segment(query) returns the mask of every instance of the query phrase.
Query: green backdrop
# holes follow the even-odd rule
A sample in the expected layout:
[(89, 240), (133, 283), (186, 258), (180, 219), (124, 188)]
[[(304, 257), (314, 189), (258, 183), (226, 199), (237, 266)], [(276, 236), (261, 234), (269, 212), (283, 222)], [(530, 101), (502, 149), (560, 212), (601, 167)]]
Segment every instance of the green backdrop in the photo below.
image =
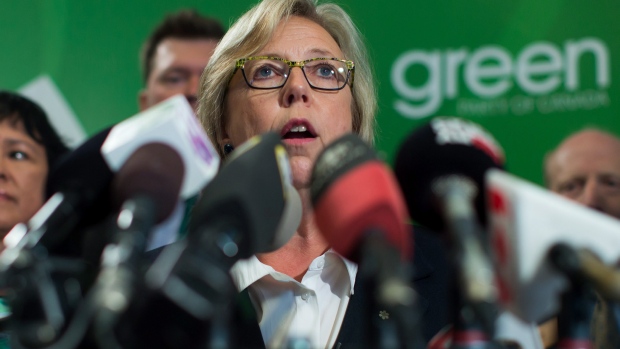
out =
[[(378, 147), (390, 162), (403, 138), (415, 127), (437, 115), (463, 116), (481, 124), (495, 136), (505, 149), (510, 171), (529, 180), (541, 183), (541, 165), (544, 154), (569, 133), (585, 126), (596, 126), (620, 134), (617, 79), (620, 24), (617, 20), (620, 10), (617, 1), (565, 0), (451, 0), (415, 1), (337, 0), (351, 15), (367, 39), (379, 85)], [(8, 0), (0, 2), (0, 88), (15, 90), (42, 74), (49, 75), (89, 135), (137, 112), (137, 93), (141, 86), (138, 58), (140, 46), (153, 26), (168, 12), (184, 7), (193, 7), (206, 14), (219, 18), (226, 27), (255, 1), (248, 0), (226, 1), (101, 0), (97, 1), (71, 0)]]

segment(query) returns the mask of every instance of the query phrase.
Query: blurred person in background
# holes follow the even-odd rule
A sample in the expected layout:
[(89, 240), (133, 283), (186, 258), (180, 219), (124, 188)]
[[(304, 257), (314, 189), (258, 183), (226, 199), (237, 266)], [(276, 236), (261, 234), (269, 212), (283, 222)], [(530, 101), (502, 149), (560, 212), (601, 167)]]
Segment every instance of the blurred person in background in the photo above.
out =
[[(184, 95), (195, 112), (197, 104), (197, 96), (199, 81), (202, 73), (212, 55), (217, 44), (226, 31), (216, 19), (203, 16), (194, 10), (185, 9), (168, 15), (154, 29), (144, 44), (141, 53), (141, 60), (144, 88), (139, 92), (138, 99), (140, 112), (168, 98), (178, 94)], [(179, 202), (172, 216), (155, 228), (149, 237), (147, 251), (173, 242), (179, 237), (186, 233), (188, 219), (196, 198), (192, 197), (186, 201)]]
[(45, 185), (48, 173), (60, 157), (69, 150), (51, 125), (44, 111), (38, 105), (26, 98), (14, 93), (0, 90), (0, 237), (4, 237), (17, 223), (27, 222), (43, 204), (45, 200)]
[(218, 42), (226, 32), (217, 20), (203, 16), (192, 10), (182, 10), (166, 16), (162, 22), (154, 29), (144, 44), (141, 53), (141, 60), (144, 88), (139, 93), (138, 98), (140, 111), (144, 110), (176, 94), (183, 94), (195, 110), (197, 103), (197, 92), (200, 77)]
[[(565, 139), (551, 152), (546, 156), (544, 164), (545, 183), (550, 190), (578, 203), (616, 218), (620, 218), (620, 139), (612, 134), (601, 130), (589, 128), (572, 134)], [(597, 300), (591, 325), (592, 335), (596, 349), (620, 348), (620, 335), (618, 328), (620, 317), (618, 306), (597, 296)], [(547, 346), (553, 345), (557, 340), (557, 324), (555, 320), (551, 320), (541, 326), (541, 334), (544, 341)]]
[(563, 141), (547, 158), (545, 164), (545, 177), (547, 186), (550, 190), (576, 202), (614, 217), (620, 219), (620, 139), (610, 133), (593, 129), (588, 129), (573, 134)]

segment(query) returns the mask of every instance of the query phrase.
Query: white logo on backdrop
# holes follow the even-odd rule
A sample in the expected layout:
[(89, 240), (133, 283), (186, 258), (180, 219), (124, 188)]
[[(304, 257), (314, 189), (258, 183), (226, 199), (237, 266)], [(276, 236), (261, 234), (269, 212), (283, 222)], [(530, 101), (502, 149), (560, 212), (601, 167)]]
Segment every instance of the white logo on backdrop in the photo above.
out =
[[(399, 97), (392, 106), (403, 116), (414, 119), (419, 119), (430, 116), (439, 110), (445, 100), (456, 100), (457, 116), (478, 116), (507, 114), (522, 115), (536, 112), (544, 114), (574, 110), (588, 110), (610, 105), (607, 89), (611, 82), (609, 49), (606, 44), (598, 38), (589, 37), (577, 40), (567, 40), (562, 47), (550, 42), (534, 42), (524, 47), (514, 59), (509, 51), (498, 45), (483, 46), (472, 51), (466, 48), (424, 51), (420, 50), (406, 51), (395, 60), (391, 72), (391, 83)], [(595, 89), (581, 89), (580, 59), (585, 55), (593, 55)], [(426, 80), (420, 84), (412, 84), (407, 77), (409, 70), (418, 66), (426, 70)], [(459, 90), (461, 83), (477, 98), (463, 98)], [(506, 96), (516, 86), (526, 94)]]

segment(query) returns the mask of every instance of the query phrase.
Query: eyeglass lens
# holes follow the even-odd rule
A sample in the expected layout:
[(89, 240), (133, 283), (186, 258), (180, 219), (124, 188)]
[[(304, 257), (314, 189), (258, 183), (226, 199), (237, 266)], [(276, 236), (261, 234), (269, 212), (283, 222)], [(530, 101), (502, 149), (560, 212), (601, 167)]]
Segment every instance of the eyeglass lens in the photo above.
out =
[[(280, 87), (286, 82), (290, 69), (288, 64), (282, 61), (269, 59), (261, 59), (259, 60), (247, 60), (244, 65), (244, 74), (248, 83), (253, 87), (264, 88)], [(335, 60), (313, 60), (305, 63), (302, 69), (310, 85), (317, 88), (328, 89), (340, 89), (346, 84), (348, 71), (346, 63)]]

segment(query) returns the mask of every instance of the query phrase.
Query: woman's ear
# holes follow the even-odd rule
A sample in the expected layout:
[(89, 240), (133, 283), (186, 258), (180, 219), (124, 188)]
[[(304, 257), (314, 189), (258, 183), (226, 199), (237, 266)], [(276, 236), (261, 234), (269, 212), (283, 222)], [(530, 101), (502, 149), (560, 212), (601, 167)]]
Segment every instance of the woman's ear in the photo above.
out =
[(218, 145), (219, 149), (224, 150), (226, 144), (231, 144), (231, 140), (224, 126), (222, 126), (220, 130), (221, 137)]
[(225, 155), (229, 154), (234, 150), (234, 146), (232, 143), (231, 139), (229, 137), (226, 137), (222, 138), (222, 143), (220, 144), (222, 151)]

